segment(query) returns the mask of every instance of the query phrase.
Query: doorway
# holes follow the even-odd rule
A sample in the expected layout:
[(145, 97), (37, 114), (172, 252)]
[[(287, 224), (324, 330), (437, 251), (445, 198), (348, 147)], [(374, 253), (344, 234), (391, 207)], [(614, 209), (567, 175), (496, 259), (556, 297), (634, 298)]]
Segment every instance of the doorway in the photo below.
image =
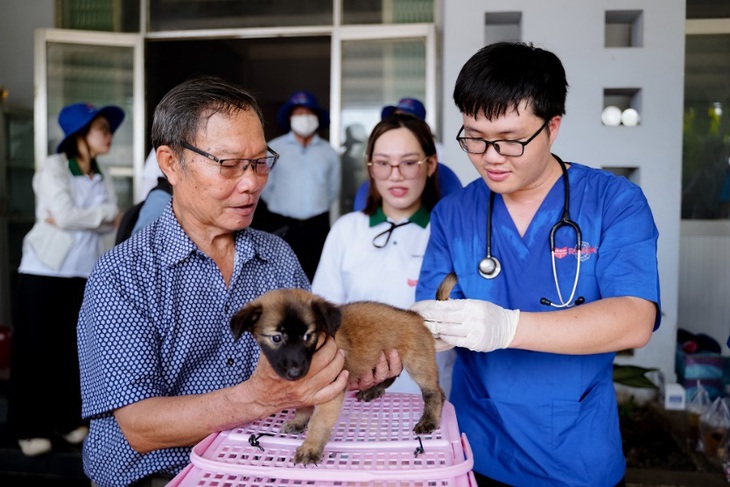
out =
[[(147, 152), (151, 147), (149, 134), (156, 105), (171, 88), (195, 75), (215, 75), (240, 84), (254, 92), (264, 114), (266, 139), (269, 140), (285, 132), (276, 124), (276, 111), (294, 91), (305, 89), (314, 93), (322, 107), (329, 108), (330, 92), (331, 40), (330, 36), (313, 36), (291, 38), (176, 40), (148, 40), (146, 44), (146, 102)], [(328, 133), (320, 133), (323, 137), (328, 138)]]

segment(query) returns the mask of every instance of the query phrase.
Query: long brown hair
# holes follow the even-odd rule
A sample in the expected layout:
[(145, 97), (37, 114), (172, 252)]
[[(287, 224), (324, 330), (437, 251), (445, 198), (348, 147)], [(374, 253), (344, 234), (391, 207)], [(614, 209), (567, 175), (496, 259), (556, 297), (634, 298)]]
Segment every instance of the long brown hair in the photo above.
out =
[[(400, 128), (406, 128), (415, 136), (427, 157), (435, 156), (436, 152), (435, 142), (429, 126), (426, 122), (412, 115), (396, 113), (380, 121), (373, 129), (368, 140), (365, 155), (365, 164), (372, 159), (375, 143), (379, 137), (388, 131)], [(421, 198), (421, 204), (430, 212), (441, 197), (436, 170), (432, 175), (427, 177), (426, 183)], [(365, 207), (363, 212), (368, 215), (374, 214), (382, 203), (382, 197), (378, 192), (372, 176), (368, 170), (369, 184), (369, 190)]]

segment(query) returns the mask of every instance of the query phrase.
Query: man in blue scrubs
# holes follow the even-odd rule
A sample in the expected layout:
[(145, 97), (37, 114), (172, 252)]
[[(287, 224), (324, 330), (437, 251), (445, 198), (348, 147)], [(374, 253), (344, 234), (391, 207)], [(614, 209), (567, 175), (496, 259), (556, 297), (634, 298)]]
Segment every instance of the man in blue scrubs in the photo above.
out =
[[(419, 280), (415, 310), (421, 313), (437, 338), (458, 348), (450, 400), (455, 406), (460, 428), (467, 433), (474, 452), (478, 485), (559, 486), (623, 486), (625, 469), (612, 374), (615, 351), (645, 346), (660, 320), (660, 299), (656, 252), (658, 233), (648, 204), (640, 188), (624, 178), (574, 162), (564, 162), (550, 151), (562, 123), (568, 84), (561, 61), (552, 53), (523, 43), (498, 43), (481, 48), (462, 68), (454, 89), (454, 99), (464, 121), (457, 138), (481, 177), (460, 192), (443, 199), (431, 214), (432, 231)], [(437, 286), (450, 271), (459, 279), (450, 301), (433, 301)], [(500, 264), (480, 263), (487, 255), (487, 220), (491, 212), (490, 253)], [(562, 225), (554, 231), (554, 245), (549, 243), (552, 228), (565, 217), (577, 225)]]

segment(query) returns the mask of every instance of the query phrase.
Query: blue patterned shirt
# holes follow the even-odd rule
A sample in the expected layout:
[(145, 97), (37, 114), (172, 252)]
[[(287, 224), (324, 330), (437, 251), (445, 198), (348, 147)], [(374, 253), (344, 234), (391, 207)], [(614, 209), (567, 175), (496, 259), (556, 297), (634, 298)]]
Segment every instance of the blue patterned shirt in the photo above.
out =
[(152, 397), (200, 394), (231, 386), (249, 378), (255, 367), (260, 350), (250, 334), (245, 334), (235, 344), (229, 326), (231, 316), (251, 300), (272, 289), (297, 287), (309, 289), (309, 283), (294, 254), (282, 239), (261, 231), (246, 229), (236, 233), (234, 271), (228, 288), (213, 260), (199, 250), (182, 229), (169, 204), (158, 220), (101, 257), (88, 280), (77, 329), (83, 406), (82, 415), (90, 420), (90, 433), (83, 446), (84, 472), (101, 487), (126, 485), (156, 472), (176, 475), (189, 461), (190, 447), (160, 449), (144, 454), (134, 452), (112, 414), (115, 409)]

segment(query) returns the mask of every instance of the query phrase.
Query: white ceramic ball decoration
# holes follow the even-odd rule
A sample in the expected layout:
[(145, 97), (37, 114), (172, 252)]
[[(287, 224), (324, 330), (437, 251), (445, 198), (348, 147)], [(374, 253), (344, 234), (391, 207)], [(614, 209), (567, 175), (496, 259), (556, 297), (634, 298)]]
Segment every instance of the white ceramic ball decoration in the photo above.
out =
[(640, 118), (639, 114), (636, 109), (631, 108), (627, 108), (622, 112), (621, 117), (621, 123), (626, 126), (634, 126), (638, 125)]
[(602, 112), (601, 116), (601, 120), (604, 125), (609, 126), (617, 126), (621, 123), (621, 119), (622, 113), (619, 107), (613, 106), (606, 106)]

